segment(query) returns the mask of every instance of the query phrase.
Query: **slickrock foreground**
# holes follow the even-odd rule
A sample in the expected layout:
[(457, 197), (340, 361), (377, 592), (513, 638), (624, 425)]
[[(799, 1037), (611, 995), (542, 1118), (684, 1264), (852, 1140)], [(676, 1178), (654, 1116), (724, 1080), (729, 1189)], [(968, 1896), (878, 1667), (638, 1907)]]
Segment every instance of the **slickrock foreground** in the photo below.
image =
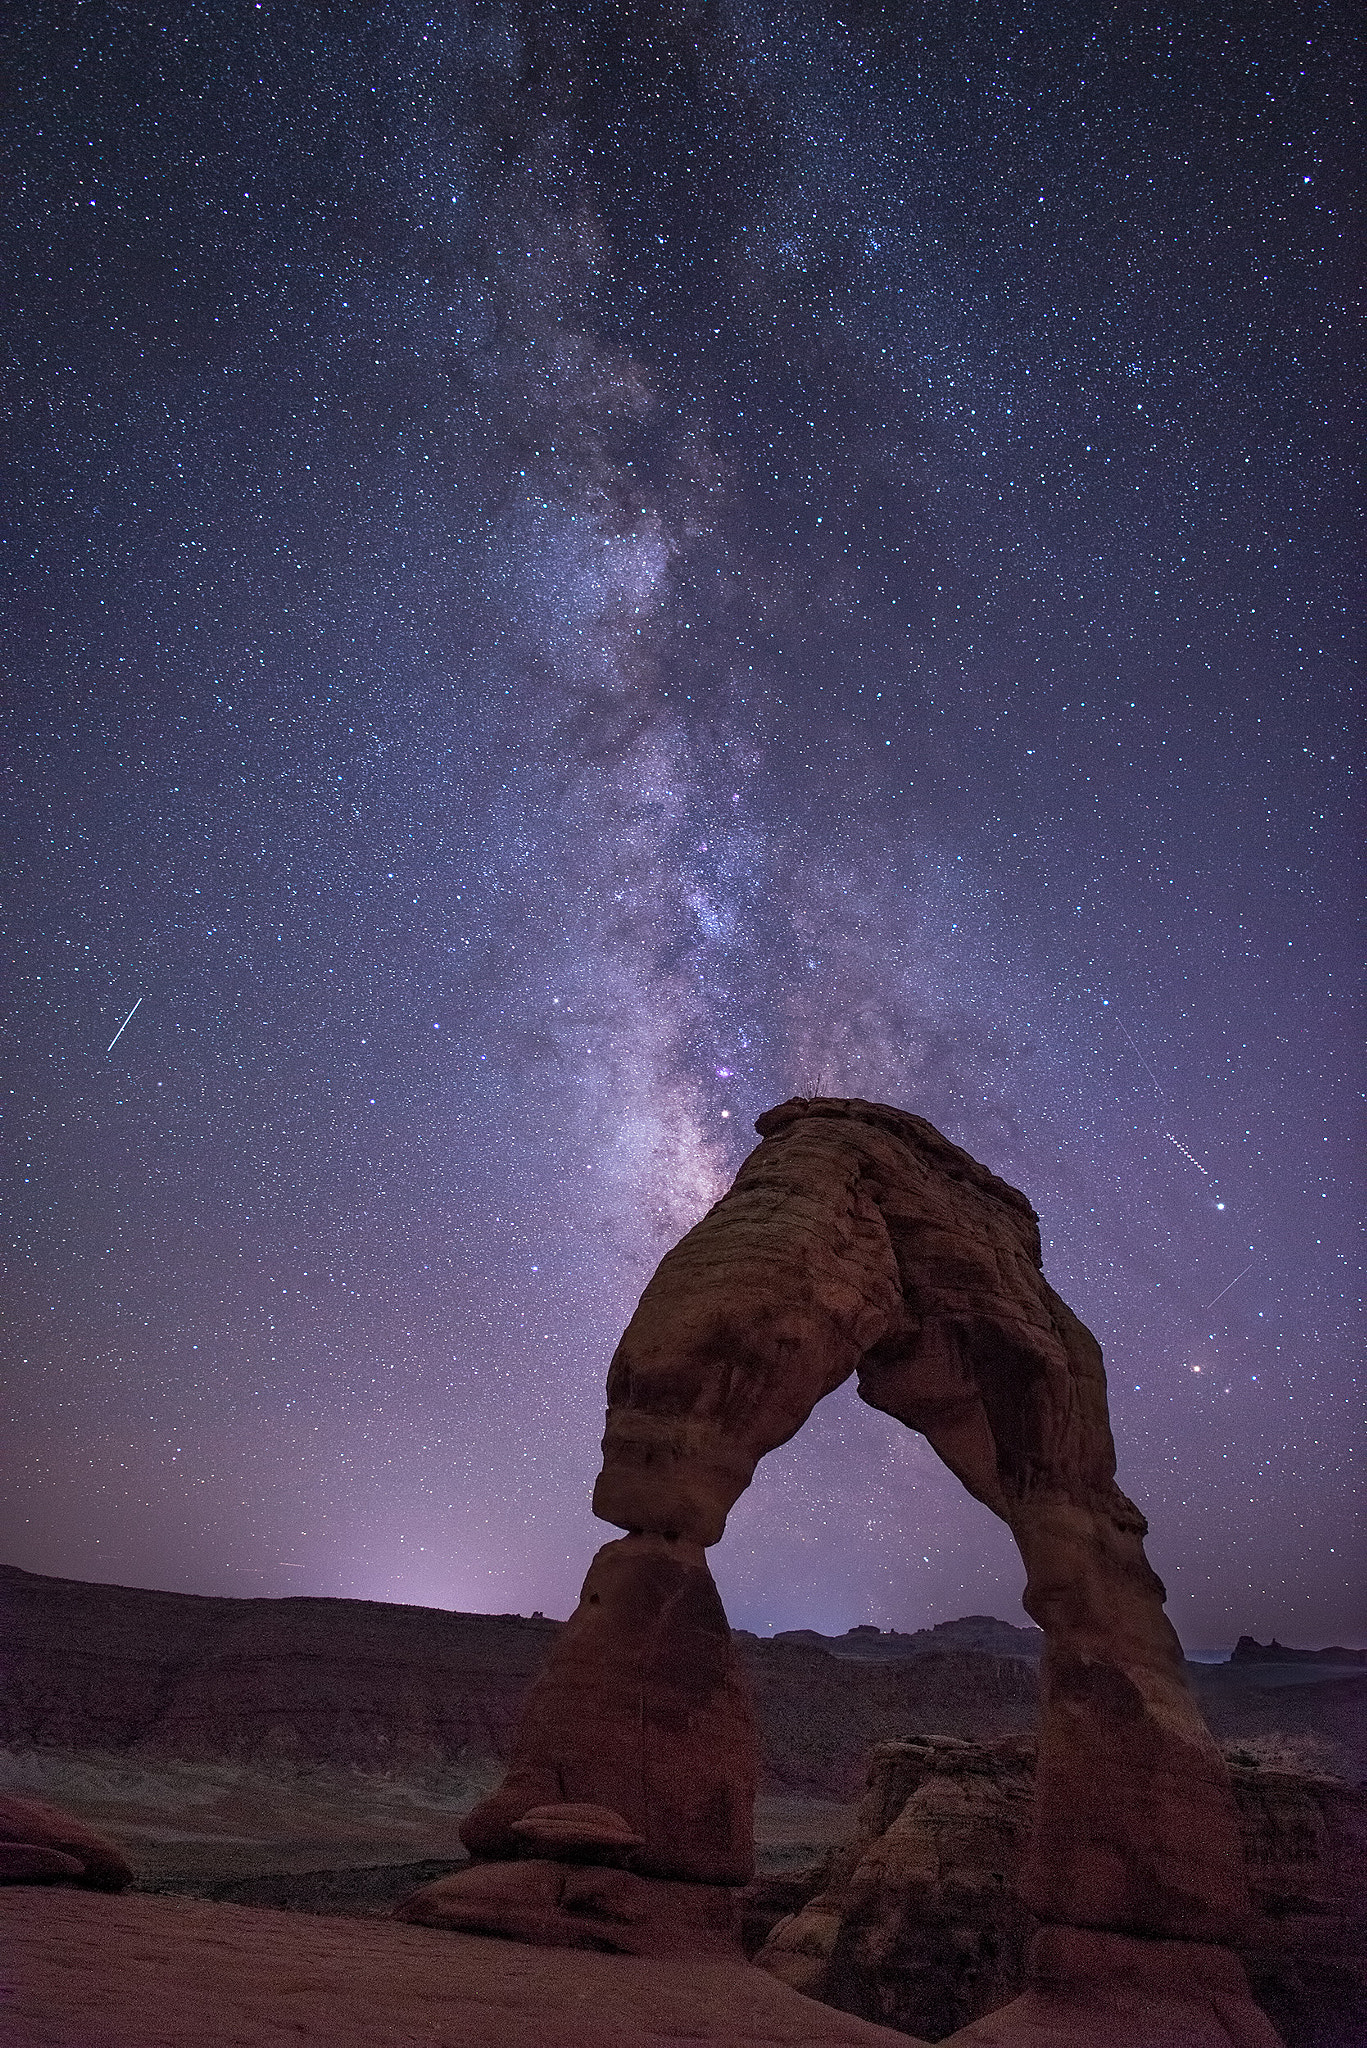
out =
[(0, 1893), (0, 2048), (351, 2048), (666, 2048), (675, 2043), (714, 2043), (726, 2048), (908, 2048), (908, 2037), (805, 2000), (739, 1959), (709, 1957), (639, 1959), (537, 1947), (370, 1921), (340, 1921), (192, 1901), (15, 1887)]

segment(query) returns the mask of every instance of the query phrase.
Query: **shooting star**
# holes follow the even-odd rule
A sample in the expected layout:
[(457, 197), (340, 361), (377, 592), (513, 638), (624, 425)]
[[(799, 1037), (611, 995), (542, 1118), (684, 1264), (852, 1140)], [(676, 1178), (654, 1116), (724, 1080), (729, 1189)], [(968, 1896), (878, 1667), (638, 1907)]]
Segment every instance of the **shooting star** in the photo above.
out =
[(1251, 1270), (1256, 1261), (1251, 1262), (1211, 1299), (1213, 1300), (1205, 1305), (1208, 1310), (1241, 1279)]
[(1117, 1017), (1116, 1021), (1139, 1061), (1152, 1081), (1161, 1101), (1163, 1098), (1163, 1090), (1154, 1071), (1140, 1050), (1137, 1044), (1122, 1022)]
[(1204, 1177), (1209, 1177), (1208, 1171), (1183, 1144), (1170, 1133), (1164, 1131), (1164, 1135)]
[(126, 1027), (132, 1016), (140, 1005), (143, 999), (141, 995), (137, 1000), (110, 1042), (106, 1052), (111, 1051)]

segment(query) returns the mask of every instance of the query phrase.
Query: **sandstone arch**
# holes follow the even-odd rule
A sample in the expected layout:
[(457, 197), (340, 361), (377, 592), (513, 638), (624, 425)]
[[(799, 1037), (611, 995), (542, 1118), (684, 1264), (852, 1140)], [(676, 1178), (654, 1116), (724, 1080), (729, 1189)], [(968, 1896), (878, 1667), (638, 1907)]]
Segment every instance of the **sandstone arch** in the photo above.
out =
[(913, 1114), (856, 1100), (794, 1100), (758, 1119), (762, 1140), (725, 1196), (659, 1265), (612, 1359), (596, 1514), (627, 1532), (594, 1559), (581, 1600), (528, 1704), (506, 1781), (462, 1829), (475, 1856), (497, 1860), (526, 1852), (517, 1830), (533, 1807), (607, 1807), (624, 1817), (640, 1844), (630, 1860), (635, 1874), (701, 1885), (741, 1884), (752, 1870), (753, 1738), (724, 1615), (704, 1557), (762, 1456), (795, 1434), (820, 1399), (855, 1373), (861, 1398), (922, 1433), (970, 1491), (1010, 1525), (1027, 1568), (1026, 1608), (1046, 1633), (1036, 1817), (1026, 1885), (1033, 1910), (1053, 1926), (1212, 1944), (1227, 1937), (1247, 1908), (1241, 1852), (1227, 1773), (1183, 1680), (1181, 1651), (1143, 1548), (1145, 1519), (1117, 1487), (1100, 1347), (1043, 1278), (1037, 1218), (1026, 1200)]

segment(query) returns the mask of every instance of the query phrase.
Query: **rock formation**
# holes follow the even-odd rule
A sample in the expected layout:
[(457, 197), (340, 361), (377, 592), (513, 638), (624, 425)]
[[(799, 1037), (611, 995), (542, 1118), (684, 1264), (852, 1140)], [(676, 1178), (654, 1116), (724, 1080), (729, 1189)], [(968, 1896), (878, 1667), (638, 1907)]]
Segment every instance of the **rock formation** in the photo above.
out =
[(797, 1992), (934, 2041), (1012, 1999), (1023, 1989), (1026, 1949), (1038, 1923), (1021, 1896), (1019, 1877), (1031, 1830), (1035, 1745), (1019, 1736), (994, 1743), (964, 1743), (941, 1734), (900, 1743), (878, 1743), (869, 1762), (869, 1783), (853, 1839), (833, 1857), (819, 1891), (769, 1935), (757, 1963)]
[(529, 1809), (560, 1802), (583, 1802), (613, 1811), (640, 1841), (631, 1868), (646, 1876), (736, 1886), (751, 1876), (755, 1743), (749, 1703), (726, 1618), (700, 1544), (639, 1533), (604, 1546), (592, 1564), (577, 1611), (560, 1636), (546, 1671), (531, 1691), (505, 1783), (462, 1824), (461, 1835), (475, 1857), (500, 1858), (527, 1852), (517, 1829)]
[[(1181, 1944), (1185, 1978), (1234, 2010), (1245, 2041), (1274, 2038), (1249, 2000), (1236, 1960), (1223, 1947), (1249, 1910), (1229, 1776), (1184, 1683), (1181, 1651), (1143, 1548), (1144, 1518), (1118, 1488), (1099, 1346), (1043, 1278), (1038, 1222), (1027, 1200), (910, 1113), (857, 1101), (794, 1100), (758, 1119), (762, 1140), (728, 1193), (664, 1259), (644, 1292), (609, 1369), (607, 1421), (594, 1512), (628, 1533), (602, 1551), (527, 1707), (505, 1783), (462, 1830), (476, 1857), (509, 1862), (524, 1852), (514, 1827), (529, 1808), (558, 1800), (607, 1806), (644, 1840), (637, 1871), (714, 1887), (746, 1879), (754, 1749), (722, 1612), (704, 1557), (763, 1455), (793, 1436), (822, 1397), (856, 1373), (861, 1398), (923, 1434), (967, 1488), (1010, 1526), (1027, 1568), (1026, 1610), (1045, 1632), (1042, 1728), (1021, 1894), (1041, 1921), (1034, 2005), (995, 2024), (1027, 2031), (1051, 1999), (1097, 2002), (1098, 2028), (1113, 2026), (1107, 1983), (1152, 1967), (1160, 1945)], [(461, 1886), (474, 1898), (490, 1881), (478, 1870), (447, 1881), (441, 1922), (461, 1927)], [(1189, 2038), (1206, 2026), (1204, 1993)]]
[(807, 1995), (936, 2042), (1012, 1999), (1023, 1989), (1025, 1952), (1038, 1923), (1020, 1895), (1020, 1873), (1031, 1832), (1035, 1745), (1020, 1736), (986, 1745), (932, 1736), (877, 1745), (870, 1760), (867, 1790), (852, 1840), (834, 1856), (816, 1895), (774, 1929), (757, 1957), (760, 1966)]
[[(819, 1873), (787, 1880), (789, 1902), (776, 1908), (756, 1960), (789, 1986), (870, 2020), (937, 2042), (1015, 1998), (1025, 1987), (1029, 1950), (1041, 1923), (1019, 1891), (1032, 1815), (1035, 1744), (1019, 1737), (984, 1743), (933, 1736), (875, 1745), (854, 1836)], [(1239, 1954), (1260, 2002), (1281, 2026), (1289, 2048), (1356, 2048), (1367, 2022), (1367, 1789), (1306, 1773), (1235, 1763), (1231, 1773), (1254, 1909), (1239, 1939)]]

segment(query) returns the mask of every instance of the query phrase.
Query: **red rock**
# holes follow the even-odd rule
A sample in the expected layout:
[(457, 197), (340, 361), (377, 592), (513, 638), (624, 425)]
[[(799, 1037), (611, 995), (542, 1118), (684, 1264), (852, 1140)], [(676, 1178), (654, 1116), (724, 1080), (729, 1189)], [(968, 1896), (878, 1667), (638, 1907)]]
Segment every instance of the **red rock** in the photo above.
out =
[(644, 1838), (631, 1830), (621, 1816), (610, 1808), (579, 1802), (533, 1807), (512, 1824), (511, 1832), (531, 1851), (571, 1860), (604, 1861), (621, 1858), (644, 1846)]
[(610, 1807), (642, 1841), (632, 1867), (642, 1874), (706, 1884), (743, 1884), (753, 1871), (754, 1738), (750, 1710), (724, 1611), (700, 1546), (657, 1536), (631, 1536), (603, 1547), (592, 1564), (577, 1611), (558, 1637), (553, 1655), (529, 1696), (505, 1781), (461, 1826), (462, 1838), (476, 1858), (509, 1858), (520, 1852), (513, 1825), (533, 1809), (568, 1802)]
[(1307, 1772), (1235, 1763), (1232, 1772), (1254, 1911), (1239, 1949), (1256, 1999), (1292, 2043), (1335, 2048), (1367, 2039), (1367, 1788)]
[[(0, 1862), (0, 1876), (11, 1882), (28, 1881), (14, 1869), (17, 1859), (13, 1852), (23, 1850), (31, 1860), (56, 1854), (61, 1863), (41, 1873), (48, 1878), (62, 1877), (101, 1890), (119, 1890), (133, 1881), (134, 1874), (120, 1848), (65, 1812), (39, 1801), (0, 1792), (0, 1849), (12, 1852)], [(68, 1862), (73, 1866), (69, 1871), (61, 1867)]]
[(1023, 1989), (1025, 1954), (1038, 1923), (1019, 1894), (1020, 1870), (1032, 1823), (1034, 1744), (1018, 1738), (983, 1744), (935, 1736), (877, 1745), (869, 1762), (867, 1788), (852, 1841), (835, 1855), (820, 1890), (773, 1930), (755, 1960), (790, 1987), (868, 2019), (938, 2040), (1018, 1994)]
[(1251, 2000), (1241, 1963), (1223, 1947), (1144, 1939), (1057, 1925), (1039, 1930), (1026, 1965), (1031, 1987), (1015, 2000), (951, 2036), (956, 2048), (1281, 2048), (1279, 2035)]
[[(790, 1987), (873, 2021), (938, 2040), (1007, 2004), (1027, 1990), (1027, 1960), (1039, 1923), (1020, 1894), (1033, 1797), (1034, 1744), (1016, 1737), (985, 1743), (924, 1736), (875, 1746), (854, 1834), (823, 1872), (786, 1880), (800, 1894), (765, 1902), (763, 1883), (750, 1888), (745, 1904), (756, 1961)], [(1235, 1763), (1231, 1772), (1254, 1910), (1237, 1948), (1254, 1999), (1295, 2048), (1346, 2048), (1362, 2036), (1367, 1994), (1367, 1788), (1302, 1772)], [(1203, 1967), (1232, 1984), (1222, 1952), (1202, 1949)]]
[[(46, 1578), (0, 1564), (0, 1631), (6, 1679), (0, 1690), (0, 1748), (99, 1750), (201, 1760), (293, 1759), (390, 1774), (434, 1765), (508, 1763), (522, 1706), (560, 1628), (540, 1618), (470, 1615), (352, 1600), (207, 1598)], [(921, 1730), (981, 1738), (1034, 1727), (1038, 1709), (1038, 1664), (954, 1639), (898, 1661), (845, 1661), (842, 1643), (803, 1631), (763, 1640), (737, 1632), (737, 1649), (758, 1722), (760, 1790), (856, 1801), (862, 1789), (862, 1761), (872, 1744)], [(1186, 1668), (1204, 1717), (1220, 1740), (1280, 1734), (1303, 1739), (1350, 1776), (1367, 1777), (1367, 1673), (1272, 1689), (1258, 1684), (1263, 1665), (1242, 1661)]]
[(0, 1746), (143, 1752), (192, 1760), (323, 1762), (375, 1772), (405, 1771), (460, 1757), (506, 1759), (525, 1696), (559, 1628), (554, 1621), (513, 1616), (453, 1614), (434, 1609), (357, 1600), (216, 1598), (46, 1578), (0, 1564), (0, 1641), (4, 1648), (5, 1682), (0, 1691)]
[(63, 1852), (26, 1843), (0, 1842), (0, 1883), (25, 1883), (80, 1879), (84, 1877), (84, 1867), (79, 1859)]
[(1236, 1931), (1248, 1908), (1228, 1776), (1184, 1682), (1180, 1645), (1163, 1612), (1163, 1588), (1143, 1554), (1144, 1518), (1118, 1489), (1099, 1346), (1043, 1278), (1037, 1220), (1027, 1201), (914, 1115), (858, 1101), (794, 1101), (758, 1119), (763, 1140), (728, 1193), (662, 1262), (629, 1323), (608, 1375), (609, 1410), (594, 1510), (618, 1525), (714, 1543), (759, 1457), (791, 1436), (822, 1396), (857, 1371), (861, 1398), (923, 1433), (965, 1486), (1010, 1525), (1028, 1571), (1024, 1606), (1046, 1632), (1037, 1819), (1027, 1865), (1026, 1892), (1041, 1914), (1069, 1923), (1215, 1941)]
[(627, 1955), (724, 1953), (739, 1956), (737, 1891), (734, 1887), (663, 1881), (616, 1869), (579, 1867), (559, 1861), (536, 1859), (513, 1863), (482, 1863), (429, 1884), (399, 1903), (394, 1916), (409, 1923), (504, 1937), (550, 1947), (586, 1948)]
[(595, 1513), (629, 1532), (595, 1559), (581, 1599), (526, 1707), (507, 1780), (462, 1829), (475, 1856), (515, 1855), (513, 1825), (530, 1807), (569, 1799), (608, 1804), (647, 1838), (636, 1867), (663, 1876), (741, 1883), (755, 1760), (720, 1606), (703, 1558), (762, 1456), (794, 1435), (818, 1401), (855, 1373), (861, 1398), (923, 1434), (966, 1488), (1010, 1526), (1027, 1570), (1024, 1607), (1045, 1633), (1034, 1811), (1020, 1885), (1026, 1905), (1051, 1924), (1211, 1946), (1238, 1933), (1249, 1911), (1230, 1776), (1186, 1687), (1180, 1645), (1163, 1611), (1164, 1589), (1144, 1554), (1145, 1519), (1118, 1487), (1099, 1345), (1043, 1278), (1038, 1221), (1027, 1201), (917, 1117), (879, 1104), (792, 1101), (758, 1119), (762, 1140), (728, 1193), (660, 1263), (613, 1357)]
[(412, 1924), (447, 1928), (455, 1931), (499, 1935), (544, 1946), (596, 1946), (591, 1940), (560, 1939), (559, 1907), (566, 1874), (564, 1866), (549, 1860), (530, 1859), (523, 1862), (491, 1862), (439, 1879), (409, 1894), (394, 1907), (393, 1918)]

